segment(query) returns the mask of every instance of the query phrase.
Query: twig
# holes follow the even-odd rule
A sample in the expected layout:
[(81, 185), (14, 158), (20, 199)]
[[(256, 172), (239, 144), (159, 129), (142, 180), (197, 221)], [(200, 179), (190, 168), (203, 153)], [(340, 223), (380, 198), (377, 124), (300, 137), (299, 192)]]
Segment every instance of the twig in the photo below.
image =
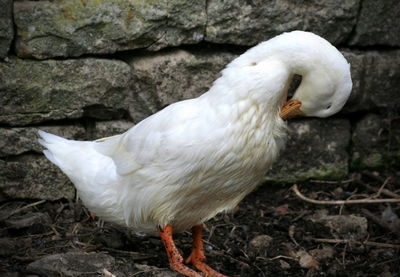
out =
[(400, 199), (365, 199), (345, 200), (332, 200), (328, 201), (324, 200), (317, 200), (309, 198), (303, 195), (299, 190), (296, 184), (292, 187), (293, 192), (301, 199), (307, 202), (314, 203), (314, 204), (333, 205), (355, 204), (378, 203), (399, 203)]
[(366, 209), (361, 209), (362, 213), (376, 223), (382, 227), (387, 229), (393, 233), (399, 236), (400, 236), (399, 232), (400, 230), (389, 224), (387, 222), (380, 218), (376, 216)]
[(368, 241), (360, 242), (362, 241), (357, 241), (342, 239), (332, 239), (314, 238), (309, 239), (316, 242), (328, 243), (339, 244), (357, 244), (370, 246), (386, 248), (393, 248), (400, 249), (400, 245), (384, 243), (374, 242)]
[(153, 255), (147, 255), (141, 254), (137, 252), (127, 251), (110, 248), (102, 246), (98, 247), (102, 250), (107, 250), (105, 251), (116, 253), (130, 256), (133, 260), (144, 260), (154, 258), (157, 256)]
[[(387, 196), (394, 198), (400, 199), (400, 195), (393, 192), (385, 188), (382, 188), (381, 191), (381, 193)], [(379, 191), (379, 189), (371, 186), (367, 184), (366, 184), (359, 182), (362, 184), (368, 189), (372, 191), (377, 192)]]
[(270, 260), (281, 259), (282, 258), (286, 259), (295, 260), (295, 258), (287, 256), (281, 255), (277, 255), (279, 256), (276, 256), (272, 258), (268, 259)]
[(12, 216), (13, 215), (18, 213), (28, 208), (36, 206), (41, 204), (45, 202), (47, 200), (42, 200), (35, 202), (22, 207), (17, 209), (6, 215), (2, 218), (0, 220), (4, 220)]
[(343, 184), (350, 183), (356, 180), (353, 178), (350, 179), (338, 181), (326, 180), (310, 180), (310, 182), (322, 184)]
[(105, 268), (101, 271), (102, 276), (105, 277), (117, 277)]

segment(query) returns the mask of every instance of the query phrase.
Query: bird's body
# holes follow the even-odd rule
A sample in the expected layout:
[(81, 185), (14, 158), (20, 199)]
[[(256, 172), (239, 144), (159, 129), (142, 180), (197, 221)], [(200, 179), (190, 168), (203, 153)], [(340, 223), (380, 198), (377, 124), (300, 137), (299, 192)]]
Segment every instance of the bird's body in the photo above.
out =
[[(90, 142), (71, 141), (44, 132), (40, 132), (47, 157), (64, 171), (74, 183), (83, 202), (89, 209), (105, 220), (128, 226), (139, 231), (151, 232), (169, 225), (174, 231), (181, 231), (201, 224), (219, 213), (233, 208), (260, 183), (267, 170), (276, 158), (284, 143), (286, 124), (280, 116), (280, 111), (287, 98), (287, 91), (294, 74), (301, 74), (304, 79), (293, 97), (302, 102), (300, 113), (307, 115), (325, 117), (337, 112), (344, 104), (351, 90), (349, 66), (339, 51), (323, 39), (310, 33), (297, 31), (278, 36), (251, 49), (228, 65), (209, 91), (197, 98), (175, 103), (142, 121), (123, 134)], [(189, 276), (197, 276), (183, 270), (176, 269)]]
[[(198, 98), (175, 103), (144, 120), (123, 134), (93, 142), (66, 140), (49, 134), (41, 133), (46, 142), (47, 156), (67, 174), (74, 183), (83, 202), (89, 209), (105, 220), (128, 226), (140, 231), (155, 231), (157, 227), (171, 224), (176, 231), (182, 231), (210, 219), (220, 212), (231, 209), (260, 183), (267, 169), (275, 159), (283, 144), (285, 124), (279, 116), (279, 106), (269, 110), (268, 103), (258, 103), (246, 95), (236, 104), (214, 103), (210, 92)], [(280, 99), (270, 99), (275, 102)]]

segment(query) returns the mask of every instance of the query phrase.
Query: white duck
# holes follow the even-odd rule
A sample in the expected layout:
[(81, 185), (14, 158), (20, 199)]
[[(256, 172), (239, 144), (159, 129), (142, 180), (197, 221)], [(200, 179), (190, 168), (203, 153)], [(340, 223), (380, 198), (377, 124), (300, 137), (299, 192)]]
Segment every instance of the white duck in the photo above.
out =
[[(183, 101), (173, 104), (142, 121), (123, 134), (94, 141), (73, 141), (40, 131), (40, 143), (48, 149), (43, 151), (48, 159), (58, 166), (73, 182), (81, 199), (88, 209), (103, 219), (141, 231), (150, 232), (158, 230), (165, 245), (171, 268), (187, 276), (202, 276), (183, 264), (183, 260), (173, 242), (172, 234), (192, 227), (193, 235), (193, 250), (187, 261), (208, 276), (224, 276), (206, 265), (201, 238), (202, 224), (219, 213), (232, 209), (261, 182), (265, 173), (276, 158), (284, 143), (286, 123), (282, 120), (299, 115), (326, 117), (338, 112), (348, 99), (352, 86), (349, 65), (341, 53), (326, 40), (310, 32), (294, 31), (275, 37), (252, 48), (229, 64), (222, 72), (222, 76), (216, 80), (210, 90), (197, 98)], [(294, 74), (302, 75), (302, 81), (291, 100), (285, 104), (288, 88)]]

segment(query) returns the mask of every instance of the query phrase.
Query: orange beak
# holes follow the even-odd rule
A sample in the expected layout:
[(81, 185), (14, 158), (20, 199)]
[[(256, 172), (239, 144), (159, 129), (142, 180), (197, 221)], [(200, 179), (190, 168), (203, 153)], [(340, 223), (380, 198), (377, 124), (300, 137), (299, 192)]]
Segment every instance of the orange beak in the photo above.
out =
[(283, 106), (280, 111), (280, 117), (284, 120), (300, 116), (305, 115), (300, 109), (301, 105), (301, 102), (297, 100), (293, 99), (288, 100)]

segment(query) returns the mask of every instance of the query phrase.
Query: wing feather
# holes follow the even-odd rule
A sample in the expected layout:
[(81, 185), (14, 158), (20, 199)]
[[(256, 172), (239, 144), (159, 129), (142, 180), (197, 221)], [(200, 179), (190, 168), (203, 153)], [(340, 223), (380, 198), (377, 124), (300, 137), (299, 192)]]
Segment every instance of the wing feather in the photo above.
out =
[(190, 160), (192, 156), (196, 156), (196, 149), (200, 149), (200, 144), (206, 146), (209, 132), (210, 126), (206, 121), (210, 115), (205, 115), (204, 106), (196, 102), (201, 100), (197, 98), (183, 101), (173, 104), (169, 106), (157, 113), (147, 118), (123, 134), (112, 137), (106, 140), (98, 140), (95, 147), (99, 152), (112, 158), (116, 166), (118, 174), (123, 175), (130, 175), (145, 167), (150, 165), (160, 167), (174, 166), (174, 162), (180, 160), (180, 163)]

